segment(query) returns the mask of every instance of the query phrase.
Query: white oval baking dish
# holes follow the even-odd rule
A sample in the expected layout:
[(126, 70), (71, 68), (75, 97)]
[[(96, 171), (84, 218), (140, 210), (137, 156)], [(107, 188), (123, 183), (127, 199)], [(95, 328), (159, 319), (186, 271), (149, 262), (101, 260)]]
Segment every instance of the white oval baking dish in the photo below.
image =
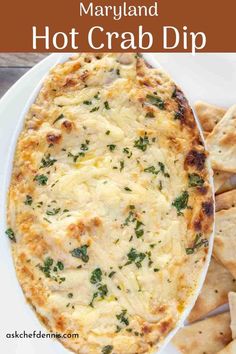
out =
[[(32, 93), (28, 99), (26, 104), (23, 109), (19, 114), (18, 122), (12, 135), (11, 141), (9, 142), (9, 146), (8, 153), (6, 157), (6, 163), (3, 170), (1, 171), (2, 179), (2, 183), (0, 187), (1, 203), (0, 208), (0, 212), (2, 216), (1, 221), (2, 225), (1, 230), (5, 230), (7, 228), (6, 223), (6, 214), (7, 196), (11, 175), (13, 161), (14, 157), (15, 149), (18, 137), (23, 127), (24, 119), (27, 112), (37, 96), (41, 88), (45, 76), (43, 76), (38, 84), (35, 88)], [(165, 339), (160, 349), (155, 354), (161, 353), (176, 333), (181, 327), (185, 325), (186, 320), (200, 292), (206, 276), (209, 265), (212, 252), (214, 237), (214, 230), (215, 228), (213, 224), (213, 231), (210, 237), (209, 242), (209, 249), (204, 268), (203, 269), (195, 292), (189, 300), (188, 304), (185, 309), (180, 320), (179, 321), (176, 326), (169, 334)], [(59, 63), (62, 63), (68, 59), (74, 53), (65, 53), (61, 54), (51, 54), (50, 57), (51, 67)], [(156, 68), (161, 67), (155, 57), (150, 53), (144, 53), (143, 56), (144, 58), (151, 66)], [(208, 163), (208, 169), (211, 177), (210, 178), (211, 186), (214, 196), (213, 174), (209, 162)], [(199, 130), (203, 139), (203, 135), (200, 124), (196, 116), (195, 115), (195, 119)], [(9, 257), (11, 257), (10, 252), (10, 247), (9, 250)]]

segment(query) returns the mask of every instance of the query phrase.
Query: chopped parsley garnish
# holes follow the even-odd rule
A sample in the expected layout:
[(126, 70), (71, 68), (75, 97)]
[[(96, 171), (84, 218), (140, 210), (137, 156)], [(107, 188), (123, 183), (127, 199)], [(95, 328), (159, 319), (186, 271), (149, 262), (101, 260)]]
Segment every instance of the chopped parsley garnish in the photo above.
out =
[(16, 242), (16, 240), (14, 232), (11, 228), (8, 228), (5, 232), (5, 233), (11, 241)]
[(160, 168), (161, 173), (165, 176), (164, 177), (170, 178), (169, 177), (171, 176), (167, 173), (166, 173), (165, 169), (165, 165), (161, 162), (158, 162), (158, 164)]
[(92, 273), (91, 277), (90, 278), (90, 282), (93, 284), (98, 284), (96, 283), (101, 282), (102, 278), (102, 272), (100, 268), (96, 268)]
[(116, 147), (116, 145), (112, 144), (111, 144), (107, 145), (107, 146), (112, 153), (115, 149)]
[(57, 266), (59, 270), (63, 270), (64, 268), (64, 264), (60, 261), (58, 261), (56, 265)]
[(87, 245), (83, 245), (83, 246), (76, 248), (70, 252), (73, 257), (81, 259), (83, 262), (87, 263), (89, 261), (89, 257), (87, 253), (87, 249), (88, 247)]
[(152, 95), (147, 95), (146, 97), (151, 104), (157, 107), (162, 110), (166, 107), (165, 106), (164, 101), (160, 98), (156, 96)]
[(61, 114), (54, 120), (53, 124), (54, 124), (58, 121), (64, 118), (64, 116), (65, 115)]
[(123, 324), (127, 326), (129, 325), (129, 320), (126, 315), (127, 315), (127, 310), (122, 310), (122, 312), (120, 314), (116, 315), (116, 318)]
[(66, 280), (65, 279), (64, 277), (61, 277), (57, 274), (55, 273), (59, 270), (57, 269), (62, 270), (64, 269), (64, 264), (60, 261), (57, 262), (55, 266), (53, 266), (54, 262), (54, 261), (51, 257), (47, 257), (44, 261), (43, 265), (38, 265), (39, 268), (44, 274), (47, 278), (50, 278), (60, 283)]
[(70, 157), (74, 158), (73, 159), (73, 162), (76, 163), (79, 157), (83, 157), (86, 155), (84, 154), (86, 153), (82, 152), (77, 153), (79, 154), (73, 155), (70, 151), (67, 156)]
[(44, 168), (49, 167), (54, 165), (54, 163), (58, 160), (51, 158), (51, 156), (52, 155), (48, 154), (46, 155), (42, 158), (40, 167), (38, 168)]
[(203, 246), (206, 247), (208, 247), (209, 243), (207, 239), (202, 239), (202, 234), (197, 234), (193, 243), (192, 247), (186, 248), (186, 253), (187, 255), (191, 255), (192, 254)]
[(43, 175), (36, 175), (34, 179), (34, 181), (35, 181), (40, 185), (46, 185), (48, 180), (48, 177), (42, 174)]
[(139, 139), (135, 140), (134, 144), (134, 148), (135, 147), (143, 151), (143, 152), (146, 151), (148, 145), (150, 145), (150, 144), (147, 134), (145, 133), (144, 137), (139, 137)]
[(24, 204), (27, 205), (31, 206), (33, 201), (33, 200), (32, 196), (28, 195), (26, 195), (26, 200), (25, 198)]
[(132, 191), (129, 187), (125, 187), (124, 190), (128, 191)]
[(108, 277), (111, 278), (115, 275), (115, 273), (117, 272), (113, 271), (109, 273)]
[(107, 130), (105, 134), (108, 135), (110, 134), (110, 130)]
[(137, 220), (136, 219), (135, 233), (137, 238), (139, 238), (143, 236), (144, 232), (144, 230), (140, 227), (144, 225), (141, 221)]
[(132, 152), (128, 149), (130, 148), (127, 147), (123, 148), (123, 152), (128, 155), (126, 156), (129, 158), (131, 158), (132, 154)]
[(177, 210), (177, 214), (180, 215), (182, 215), (182, 210), (186, 209), (188, 207), (189, 193), (186, 191), (184, 191), (180, 196), (176, 198), (172, 204)]
[(97, 287), (97, 291), (93, 295), (92, 301), (91, 301), (89, 305), (92, 307), (93, 307), (93, 303), (96, 298), (104, 299), (105, 297), (108, 293), (108, 289), (106, 284), (98, 284)]
[(108, 101), (105, 101), (104, 104), (104, 106), (106, 110), (110, 110), (110, 107)]
[(124, 168), (124, 160), (121, 160), (120, 163), (120, 173)]
[(104, 346), (101, 353), (104, 354), (110, 354), (112, 352), (113, 348), (113, 346), (111, 345), (106, 345), (108, 346)]
[(145, 167), (144, 172), (151, 173), (156, 175), (161, 171), (159, 170), (158, 170), (154, 167), (156, 166), (150, 166), (146, 168)]
[(90, 142), (89, 140), (86, 140), (85, 143), (82, 143), (80, 148), (82, 151), (86, 151), (90, 148), (88, 146)]
[(203, 186), (204, 182), (204, 179), (200, 178), (202, 177), (195, 173), (192, 174), (190, 174), (188, 175), (189, 185), (190, 187)]
[(99, 97), (100, 92), (96, 92), (98, 93), (93, 97), (97, 100), (101, 99)]
[(137, 219), (134, 217), (134, 213), (131, 209), (127, 218), (126, 217), (124, 224), (122, 225), (127, 226), (128, 226), (130, 222), (133, 222)]
[(54, 216), (58, 214), (60, 212), (61, 208), (54, 208), (51, 210), (47, 210), (46, 213), (48, 216)]
[(73, 297), (73, 293), (68, 293), (67, 297), (68, 295), (68, 298), (72, 298)]
[(51, 268), (53, 264), (53, 259), (49, 257), (48, 257), (44, 260), (44, 264), (43, 265), (39, 265), (39, 269), (43, 272), (46, 277), (50, 278), (51, 274)]
[(138, 267), (136, 268), (141, 268), (142, 266), (141, 262), (145, 259), (146, 255), (146, 254), (141, 252), (139, 253), (136, 249), (132, 248), (131, 249), (127, 255), (128, 259), (128, 262), (124, 265), (128, 265), (132, 263), (136, 263), (134, 264)]
[(90, 110), (90, 114), (91, 113), (98, 111), (100, 107), (98, 106), (93, 108)]
[(120, 69), (117, 69), (116, 72), (117, 76), (120, 76)]
[(82, 102), (84, 103), (82, 104), (88, 105), (92, 105), (92, 101), (90, 100), (86, 100)]
[(155, 166), (150, 166), (144, 169), (144, 172), (151, 173), (155, 175), (157, 175), (161, 172), (164, 176), (165, 177), (169, 178), (170, 176), (169, 174), (165, 172), (165, 166), (162, 162), (158, 162), (159, 168), (158, 170)]

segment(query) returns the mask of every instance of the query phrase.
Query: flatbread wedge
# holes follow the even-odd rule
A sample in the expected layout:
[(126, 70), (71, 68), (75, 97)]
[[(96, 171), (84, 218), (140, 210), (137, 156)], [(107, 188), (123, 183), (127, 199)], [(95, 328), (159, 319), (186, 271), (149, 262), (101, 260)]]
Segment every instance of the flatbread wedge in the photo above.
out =
[(231, 324), (232, 338), (235, 339), (236, 339), (236, 292), (230, 292), (229, 295), (229, 302), (230, 310), (231, 320)]
[[(213, 178), (214, 178), (214, 183), (215, 193), (218, 194), (223, 192), (223, 186), (229, 181), (232, 174), (228, 172), (220, 171), (215, 170)], [(230, 189), (232, 189), (231, 187)]]
[(229, 209), (236, 206), (236, 190), (231, 190), (233, 191), (230, 191), (220, 194), (216, 196), (216, 211), (222, 210), (225, 209)]
[(216, 229), (215, 240), (214, 244), (213, 253), (217, 260), (218, 260), (230, 271), (232, 275), (236, 278), (236, 206), (227, 210), (221, 210), (216, 213)]
[(216, 126), (210, 135), (206, 139), (207, 146), (210, 153), (211, 162), (214, 169), (235, 173), (236, 171), (236, 104), (228, 110), (220, 122)]
[[(228, 178), (226, 178), (226, 179), (217, 190), (215, 189), (217, 194), (223, 193), (231, 190), (236, 189), (236, 174), (229, 174)], [(221, 174), (228, 174), (225, 172), (221, 172)], [(222, 180), (223, 182), (223, 177)]]
[(197, 322), (180, 330), (174, 338), (173, 341), (174, 346), (183, 354), (215, 354), (226, 346), (232, 339), (230, 327), (230, 316), (229, 312), (227, 312), (198, 322)]
[(222, 118), (226, 112), (226, 109), (201, 101), (197, 101), (194, 106), (195, 110), (201, 124), (203, 131), (208, 133), (212, 132), (212, 131), (216, 125)]
[(217, 353), (218, 354), (235, 354), (236, 352), (236, 340), (233, 341), (227, 345), (224, 349)]
[(212, 258), (204, 285), (194, 307), (191, 312), (188, 318), (189, 322), (193, 322), (201, 318), (218, 307), (228, 302), (228, 293), (231, 291), (236, 291), (236, 282), (230, 272), (213, 258)]

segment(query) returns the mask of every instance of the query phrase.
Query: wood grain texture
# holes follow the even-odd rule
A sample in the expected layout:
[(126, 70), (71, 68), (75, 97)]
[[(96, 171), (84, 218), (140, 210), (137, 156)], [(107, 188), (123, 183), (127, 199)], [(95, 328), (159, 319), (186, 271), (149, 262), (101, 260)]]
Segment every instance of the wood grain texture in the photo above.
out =
[(31, 67), (43, 59), (49, 54), (45, 53), (0, 53), (0, 67)]
[(0, 68), (0, 97), (2, 97), (7, 90), (26, 72), (30, 69), (27, 68)]
[(44, 58), (49, 54), (45, 53), (0, 53), (0, 97), (2, 97), (7, 90), (24, 74), (33, 66)]

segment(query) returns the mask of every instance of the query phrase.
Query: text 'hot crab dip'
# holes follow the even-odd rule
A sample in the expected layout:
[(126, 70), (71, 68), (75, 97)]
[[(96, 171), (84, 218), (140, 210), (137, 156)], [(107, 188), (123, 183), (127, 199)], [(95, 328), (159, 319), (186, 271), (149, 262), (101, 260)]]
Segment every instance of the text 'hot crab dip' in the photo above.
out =
[(64, 346), (79, 354), (130, 354), (151, 353), (158, 349), (167, 335), (176, 325), (196, 290), (208, 252), (208, 240), (212, 231), (213, 205), (206, 155), (192, 112), (183, 94), (165, 73), (147, 65), (142, 58), (134, 54), (80, 54), (53, 69), (47, 77), (35, 103), (31, 107), (17, 145), (9, 194), (8, 219), (9, 227), (6, 232), (11, 240), (17, 276), (27, 299), (41, 320), (49, 330), (63, 334), (79, 333), (79, 338), (60, 338)]

